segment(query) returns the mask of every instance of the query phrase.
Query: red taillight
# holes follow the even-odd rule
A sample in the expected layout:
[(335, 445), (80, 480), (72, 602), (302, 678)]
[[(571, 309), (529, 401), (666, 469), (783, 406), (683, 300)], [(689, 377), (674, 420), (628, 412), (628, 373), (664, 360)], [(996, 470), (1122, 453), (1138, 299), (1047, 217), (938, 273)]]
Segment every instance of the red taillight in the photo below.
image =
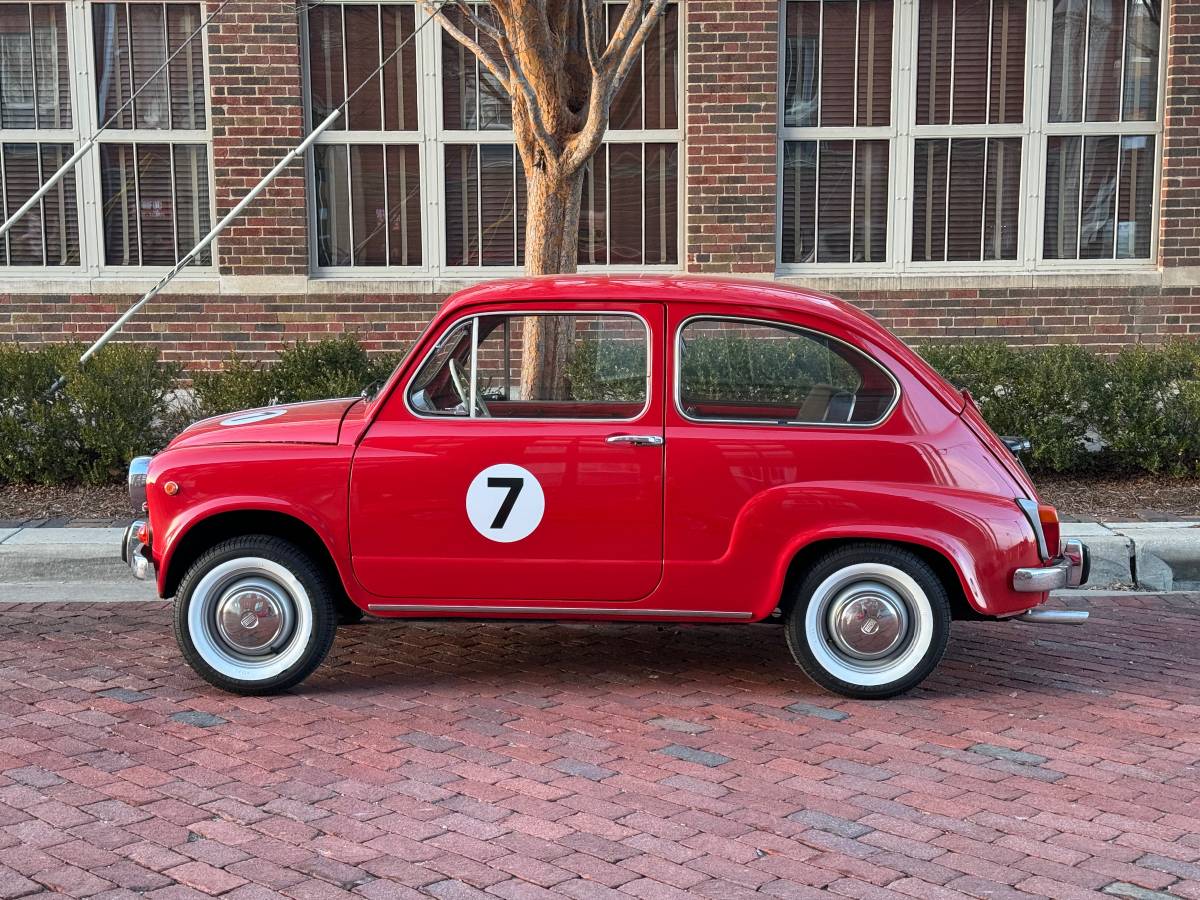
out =
[(1047, 504), (1038, 504), (1038, 515), (1042, 528), (1048, 553), (1052, 557), (1058, 556), (1060, 552), (1061, 532), (1058, 514), (1054, 506)]
[(142, 524), (139, 528), (136, 535), (137, 539), (141, 544), (148, 545), (150, 540), (150, 532), (148, 524)]

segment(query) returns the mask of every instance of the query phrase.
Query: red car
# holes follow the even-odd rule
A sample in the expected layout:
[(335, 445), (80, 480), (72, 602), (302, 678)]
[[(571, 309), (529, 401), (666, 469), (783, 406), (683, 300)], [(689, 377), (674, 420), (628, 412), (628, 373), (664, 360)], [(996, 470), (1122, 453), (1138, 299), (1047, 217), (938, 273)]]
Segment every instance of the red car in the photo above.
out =
[(567, 276), (493, 282), (453, 296), (387, 382), (372, 396), (270, 407), (196, 422), (157, 455), (132, 462), (131, 500), (149, 515), (131, 526), (122, 552), (138, 577), (156, 576), (159, 595), (175, 598), (175, 632), (186, 660), (210, 683), (237, 693), (266, 693), (295, 685), (319, 666), (338, 626), (362, 616), (780, 624), (797, 663), (821, 686), (847, 696), (879, 699), (920, 684), (944, 653), (952, 620), (1015, 618), (1028, 622), (1078, 622), (1087, 613), (1036, 609), (1051, 591), (1086, 580), (1089, 554), (1079, 541), (1062, 540), (1055, 508), (1041, 503), (1022, 465), (970, 402), (875, 320), (836, 298), (774, 284), (691, 278)]

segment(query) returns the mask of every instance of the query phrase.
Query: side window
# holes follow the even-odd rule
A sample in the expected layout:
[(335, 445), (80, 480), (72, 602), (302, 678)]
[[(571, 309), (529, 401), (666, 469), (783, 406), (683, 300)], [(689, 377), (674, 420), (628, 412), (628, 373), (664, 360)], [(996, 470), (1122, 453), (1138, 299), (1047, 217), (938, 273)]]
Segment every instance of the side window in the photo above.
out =
[(648, 331), (642, 320), (630, 314), (498, 314), (481, 316), (458, 325), (438, 343), (410, 387), (410, 406), (420, 414), (529, 419), (628, 419), (638, 416), (646, 404), (648, 389)]
[(882, 420), (897, 396), (893, 380), (874, 362), (847, 345), (817, 333), (791, 327), (746, 320), (698, 318), (686, 322), (680, 332), (678, 348), (679, 399), (682, 412), (692, 419), (761, 421), (782, 424), (872, 424)]

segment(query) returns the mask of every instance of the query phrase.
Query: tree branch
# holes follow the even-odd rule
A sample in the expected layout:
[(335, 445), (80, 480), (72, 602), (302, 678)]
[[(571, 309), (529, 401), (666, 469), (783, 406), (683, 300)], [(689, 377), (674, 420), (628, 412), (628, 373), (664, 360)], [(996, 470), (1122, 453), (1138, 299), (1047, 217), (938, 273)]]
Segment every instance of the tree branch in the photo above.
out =
[(504, 41), (498, 45), (511, 74), (511, 80), (518, 88), (527, 109), (535, 137), (546, 155), (552, 159), (557, 159), (560, 152), (559, 143), (546, 127), (538, 99), (524, 72), (518, 58), (518, 54)]
[(593, 31), (594, 19), (600, 18), (597, 14), (602, 8), (602, 4), (596, 0), (581, 0), (581, 4), (584, 40), (588, 62), (593, 73), (597, 73), (601, 67), (601, 55), (596, 45)]
[[(500, 84), (511, 96), (512, 92), (509, 79), (498, 62), (473, 39), (464, 32), (453, 22), (445, 14), (440, 6), (435, 7), (431, 0), (423, 0), (423, 6), (454, 39), (472, 52), (494, 76)], [(461, 3), (456, 3), (455, 7), (462, 8)], [(473, 13), (467, 12), (473, 18)]]
[(602, 62), (605, 70), (615, 70), (614, 61), (622, 58), (636, 32), (635, 27), (646, 11), (648, 4), (648, 0), (628, 0), (627, 5), (615, 30), (602, 56)]
[(658, 23), (665, 9), (667, 0), (654, 0), (650, 10), (645, 15), (640, 26), (626, 47), (615, 70), (612, 82), (614, 92), (619, 89), (633, 64), (637, 59), (651, 31)]

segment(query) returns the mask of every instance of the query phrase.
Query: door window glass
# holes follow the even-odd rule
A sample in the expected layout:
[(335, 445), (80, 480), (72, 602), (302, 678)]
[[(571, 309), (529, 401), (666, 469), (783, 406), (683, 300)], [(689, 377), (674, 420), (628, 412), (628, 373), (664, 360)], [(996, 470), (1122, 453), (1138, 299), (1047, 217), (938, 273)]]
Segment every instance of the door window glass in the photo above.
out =
[(618, 314), (497, 314), (482, 316), (460, 324), (445, 335), (428, 358), (410, 388), (410, 406), (420, 414), (529, 419), (597, 419), (616, 420), (634, 418), (644, 409), (648, 394), (648, 331), (643, 321), (635, 316)]
[(879, 366), (848, 345), (816, 333), (780, 325), (734, 319), (694, 319), (684, 324), (679, 337), (679, 398), (682, 411), (693, 419), (759, 421), (780, 424), (872, 424), (882, 420), (891, 407), (896, 395), (895, 383)]

